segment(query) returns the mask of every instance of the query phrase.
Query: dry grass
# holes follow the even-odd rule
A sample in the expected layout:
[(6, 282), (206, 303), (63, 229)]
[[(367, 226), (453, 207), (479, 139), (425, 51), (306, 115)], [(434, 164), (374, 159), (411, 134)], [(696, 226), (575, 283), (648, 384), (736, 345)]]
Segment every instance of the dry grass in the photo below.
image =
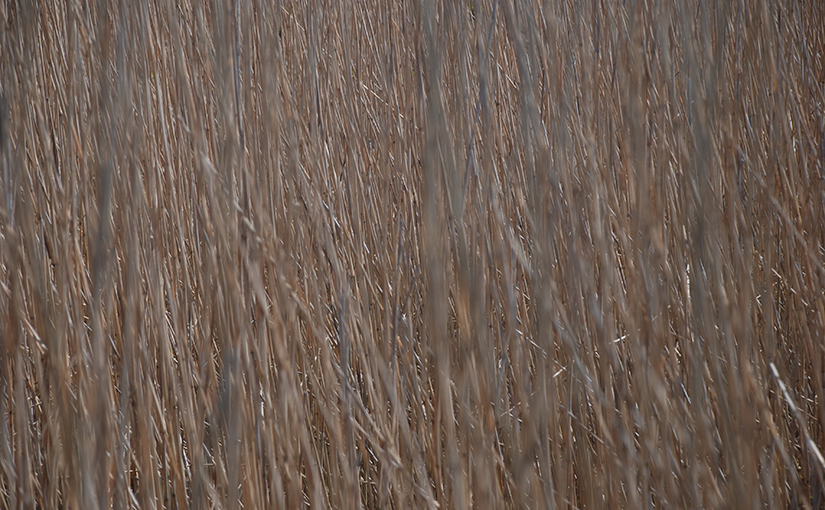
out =
[(297, 2), (225, 1), (2, 2), (0, 177), (0, 508), (683, 508), (825, 508), (825, 67), (825, 6), (818, 0), (732, 2), (412, 1)]

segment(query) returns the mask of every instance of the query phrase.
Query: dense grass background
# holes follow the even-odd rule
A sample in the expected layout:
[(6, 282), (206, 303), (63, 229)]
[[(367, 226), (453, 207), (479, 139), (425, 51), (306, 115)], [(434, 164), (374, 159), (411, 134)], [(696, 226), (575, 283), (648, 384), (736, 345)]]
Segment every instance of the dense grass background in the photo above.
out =
[(0, 508), (73, 508), (825, 508), (825, 364), (825, 6), (818, 0), (717, 2), (569, 1), (210, 1), (79, 2), (2, 2), (0, 114)]

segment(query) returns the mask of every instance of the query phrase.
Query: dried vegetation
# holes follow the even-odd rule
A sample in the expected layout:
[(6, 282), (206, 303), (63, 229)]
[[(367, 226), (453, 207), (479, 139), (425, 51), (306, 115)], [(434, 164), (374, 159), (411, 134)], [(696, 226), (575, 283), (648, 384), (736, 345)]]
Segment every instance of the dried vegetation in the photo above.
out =
[(0, 507), (5, 508), (662, 508), (825, 508), (825, 384), (825, 6), (818, 0), (724, 2), (523, 0), (295, 2), (248, 0), (77, 2), (3, 1), (0, 96)]

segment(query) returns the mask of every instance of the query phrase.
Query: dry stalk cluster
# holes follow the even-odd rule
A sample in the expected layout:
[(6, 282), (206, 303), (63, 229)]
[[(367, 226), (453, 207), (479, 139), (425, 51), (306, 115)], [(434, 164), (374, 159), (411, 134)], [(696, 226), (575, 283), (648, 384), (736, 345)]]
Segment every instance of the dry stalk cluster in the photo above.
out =
[(825, 4), (819, 0), (707, 2), (697, 0), (629, 1), (518, 0), (312, 1), (251, 0), (5, 1), (0, 12), (0, 508), (372, 508), (825, 508)]

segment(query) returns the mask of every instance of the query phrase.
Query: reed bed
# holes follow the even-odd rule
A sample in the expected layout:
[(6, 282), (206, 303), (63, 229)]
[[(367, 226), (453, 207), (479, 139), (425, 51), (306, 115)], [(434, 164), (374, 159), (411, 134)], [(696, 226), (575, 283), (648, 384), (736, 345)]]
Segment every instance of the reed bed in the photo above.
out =
[(0, 21), (0, 508), (456, 508), (825, 508), (825, 4), (817, 0), (767, 2), (500, 0), (382, 2), (192, 1), (91, 2), (1, 2)]

